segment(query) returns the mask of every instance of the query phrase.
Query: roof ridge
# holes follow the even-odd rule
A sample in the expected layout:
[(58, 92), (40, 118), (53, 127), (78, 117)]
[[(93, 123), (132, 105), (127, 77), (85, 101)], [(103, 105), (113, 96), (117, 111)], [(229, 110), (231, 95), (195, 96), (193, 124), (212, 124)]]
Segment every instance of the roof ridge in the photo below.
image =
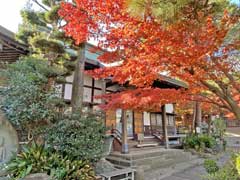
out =
[(15, 33), (14, 33), (11, 31), (0, 25), (0, 33), (1, 33), (6, 36), (10, 38), (16, 39), (15, 38)]

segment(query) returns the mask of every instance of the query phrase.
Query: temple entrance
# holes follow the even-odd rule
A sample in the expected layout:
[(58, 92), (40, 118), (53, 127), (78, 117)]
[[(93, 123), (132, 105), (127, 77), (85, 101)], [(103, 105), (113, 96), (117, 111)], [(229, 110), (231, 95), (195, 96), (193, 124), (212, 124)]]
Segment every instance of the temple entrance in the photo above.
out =
[(155, 134), (161, 134), (162, 132), (162, 114), (160, 113), (151, 113), (150, 119), (151, 123), (151, 131), (152, 135)]
[[(133, 118), (133, 112), (129, 110), (127, 110), (126, 113), (127, 123), (127, 127), (128, 137), (133, 137), (134, 133)], [(121, 109), (117, 109), (116, 114), (116, 129), (120, 132), (122, 132), (122, 124), (121, 115), (122, 111)]]

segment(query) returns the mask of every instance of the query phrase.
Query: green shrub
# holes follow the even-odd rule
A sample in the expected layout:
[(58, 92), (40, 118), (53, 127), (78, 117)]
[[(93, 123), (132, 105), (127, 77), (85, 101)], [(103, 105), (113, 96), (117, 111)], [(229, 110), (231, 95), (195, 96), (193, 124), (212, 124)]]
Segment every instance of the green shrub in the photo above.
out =
[(12, 158), (8, 164), (7, 163), (6, 169), (10, 175), (13, 180), (21, 179), (28, 175), (32, 173), (45, 173), (57, 180), (66, 180), (70, 179), (79, 180), (89, 180), (94, 179), (94, 172), (90, 165), (86, 161), (76, 160), (72, 160), (65, 156), (65, 157), (55, 152), (50, 151), (41, 145), (32, 144), (31, 146), (24, 147), (22, 152)]
[(185, 148), (190, 148), (194, 149), (199, 150), (207, 148), (212, 148), (216, 145), (216, 141), (213, 137), (206, 135), (197, 135), (193, 134), (188, 136), (184, 139), (183, 144)]
[(65, 156), (70, 157), (74, 159), (80, 159), (89, 161), (94, 162), (100, 159), (103, 153), (103, 146), (105, 134), (105, 128), (102, 122), (94, 115), (89, 115), (81, 117), (81, 119), (79, 115), (69, 115), (62, 120), (55, 124), (47, 130), (45, 139), (47, 144), (51, 147), (54, 147), (57, 151)]
[(226, 123), (223, 119), (219, 118), (218, 118), (214, 120), (213, 122), (214, 130), (213, 135), (216, 139), (217, 138), (223, 139), (224, 134), (226, 130)]
[(211, 136), (205, 135), (200, 135), (198, 136), (200, 143), (202, 143), (200, 142), (204, 143), (205, 147), (209, 148), (213, 148), (216, 144), (216, 140)]
[(46, 87), (48, 82), (48, 78), (55, 75), (54, 70), (48, 66), (47, 62), (43, 60), (34, 58), (33, 57), (29, 57), (8, 66), (7, 69), (2, 71), (1, 74), (6, 79), (7, 87), (0, 90), (1, 100), (0, 105), (6, 114), (10, 122), (17, 128), (23, 131), (33, 130), (37, 128), (41, 125), (54, 121), (58, 111), (58, 107), (64, 105), (63, 101), (58, 98), (57, 93), (54, 89), (48, 90)]
[(236, 168), (237, 163), (237, 159), (238, 155), (234, 154), (233, 156), (232, 154), (232, 157), (224, 166), (214, 173), (212, 173), (206, 176), (204, 179), (209, 180), (240, 180), (240, 175), (238, 173), (237, 166)]
[(210, 159), (206, 159), (204, 162), (204, 167), (209, 174), (216, 173), (219, 169), (218, 165), (217, 165), (216, 161)]
[(236, 158), (236, 168), (238, 172), (239, 176), (240, 176), (240, 155), (238, 154)]

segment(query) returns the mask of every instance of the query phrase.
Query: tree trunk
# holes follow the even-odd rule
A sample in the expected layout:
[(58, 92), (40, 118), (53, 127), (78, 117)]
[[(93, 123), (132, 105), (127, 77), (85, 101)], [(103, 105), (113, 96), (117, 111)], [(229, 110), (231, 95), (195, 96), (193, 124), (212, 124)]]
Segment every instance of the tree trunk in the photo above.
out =
[[(103, 78), (101, 81), (102, 85), (102, 95), (106, 94), (106, 82)], [(101, 110), (102, 118), (104, 122), (104, 123), (106, 127), (106, 114), (104, 110)], [(102, 99), (101, 102), (103, 104), (105, 104), (106, 103), (104, 99)]]
[[(218, 88), (209, 83), (205, 81), (201, 81), (202, 84), (210, 90), (208, 91), (210, 91), (221, 99), (226, 103), (226, 107), (224, 107), (224, 108), (233, 113), (238, 121), (240, 121), (240, 109), (239, 102), (234, 99), (235, 98), (233, 94), (228, 89), (228, 87), (224, 86), (220, 86), (223, 84), (219, 84), (216, 82), (214, 83), (218, 84), (219, 87), (222, 87), (220, 88)], [(221, 108), (223, 107), (221, 105), (217, 105)]]
[(192, 133), (193, 133), (195, 129), (195, 133), (197, 133), (196, 128), (201, 126), (202, 120), (202, 113), (201, 106), (200, 102), (196, 101), (195, 103), (194, 101), (193, 110), (193, 116), (192, 129)]
[(74, 77), (72, 87), (72, 95), (71, 99), (72, 113), (82, 113), (83, 105), (83, 99), (84, 83), (84, 79), (85, 61), (85, 43), (82, 43), (79, 48), (78, 51), (78, 55), (75, 69), (74, 73)]
[(193, 111), (192, 124), (191, 133), (193, 134), (195, 130), (196, 126), (196, 106), (194, 101), (193, 107)]
[(199, 103), (197, 100), (196, 105), (196, 119), (195, 123), (196, 121), (196, 126), (199, 127), (201, 126), (202, 120), (202, 113), (200, 101)]
[(232, 112), (236, 117), (237, 120), (240, 121), (240, 107), (237, 102), (232, 99), (233, 98), (227, 97), (229, 98), (226, 98), (227, 103), (228, 103), (232, 110)]

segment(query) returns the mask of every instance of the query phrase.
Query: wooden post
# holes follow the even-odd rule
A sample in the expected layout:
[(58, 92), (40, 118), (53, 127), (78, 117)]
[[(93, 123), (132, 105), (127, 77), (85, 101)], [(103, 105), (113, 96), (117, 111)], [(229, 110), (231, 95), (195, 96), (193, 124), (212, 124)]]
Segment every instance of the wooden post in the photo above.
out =
[(169, 147), (168, 139), (167, 124), (167, 118), (166, 111), (166, 107), (164, 104), (161, 108), (162, 112), (162, 123), (163, 133), (165, 145), (165, 148), (168, 149)]
[(176, 103), (174, 103), (173, 106), (173, 117), (174, 131), (175, 136), (178, 132), (176, 124), (176, 113), (175, 115), (176, 111)]
[(127, 119), (125, 115), (125, 111), (122, 109), (121, 119), (122, 121), (122, 153), (125, 154), (129, 153), (128, 143), (127, 136), (128, 138), (127, 127)]

